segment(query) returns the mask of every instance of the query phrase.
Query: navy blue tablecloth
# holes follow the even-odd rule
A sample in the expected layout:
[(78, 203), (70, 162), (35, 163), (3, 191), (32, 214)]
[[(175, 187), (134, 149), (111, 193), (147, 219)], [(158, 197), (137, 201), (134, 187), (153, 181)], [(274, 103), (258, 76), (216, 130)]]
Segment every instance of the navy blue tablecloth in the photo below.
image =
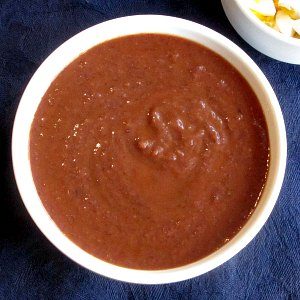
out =
[[(140, 0), (113, 0), (109, 1), (93, 0), (0, 0), (0, 190), (0, 299), (300, 299), (300, 121), (300, 66), (290, 65), (273, 60), (259, 53), (244, 42), (231, 27), (224, 14), (219, 0), (186, 0)], [(12, 167), (10, 149), (13, 120), (22, 93), (31, 76), (46, 57), (59, 45), (73, 35), (88, 27), (106, 20), (127, 15), (152, 13), (170, 15), (185, 18), (210, 27), (226, 36), (245, 50), (263, 70), (277, 93), (283, 112), (287, 128), (288, 148), (288, 161), (285, 181), (279, 200), (268, 222), (254, 240), (234, 258), (218, 268), (206, 274), (184, 282), (158, 286), (146, 286), (123, 283), (97, 275), (77, 265), (62, 254), (50, 244), (33, 223), (23, 205), (15, 184)]]

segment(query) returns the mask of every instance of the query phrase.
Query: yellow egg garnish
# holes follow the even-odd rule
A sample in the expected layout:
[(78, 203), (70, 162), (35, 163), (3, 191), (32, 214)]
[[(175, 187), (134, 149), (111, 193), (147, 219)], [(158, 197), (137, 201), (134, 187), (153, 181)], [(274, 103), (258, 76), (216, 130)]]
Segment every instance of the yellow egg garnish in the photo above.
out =
[(245, 3), (253, 14), (260, 20), (268, 26), (280, 32), (284, 35), (289, 37), (300, 38), (300, 0), (240, 0)]
[(282, 9), (291, 17), (295, 19), (299, 19), (300, 17), (300, 1), (298, 0), (278, 0), (278, 9)]
[(299, 38), (300, 34), (300, 19), (299, 19), (295, 21), (294, 20), (293, 27), (294, 31), (295, 29), (296, 34), (296, 36), (297, 34)]
[(276, 26), (279, 30), (282, 33), (287, 36), (288, 36), (292, 37), (295, 33), (295, 31), (293, 27), (294, 20), (285, 12), (281, 10), (279, 10), (276, 14), (275, 20)]
[(273, 0), (248, 0), (248, 5), (251, 10), (256, 13), (263, 16), (267, 17), (271, 17), (275, 15), (276, 13), (276, 9)]

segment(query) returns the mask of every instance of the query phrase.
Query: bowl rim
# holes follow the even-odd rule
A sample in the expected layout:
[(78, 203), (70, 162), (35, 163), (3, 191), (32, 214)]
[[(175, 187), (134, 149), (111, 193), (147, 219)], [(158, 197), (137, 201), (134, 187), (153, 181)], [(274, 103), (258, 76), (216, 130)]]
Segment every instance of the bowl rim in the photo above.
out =
[(295, 46), (300, 47), (300, 39), (292, 37), (288, 37), (274, 29), (265, 24), (256, 17), (247, 6), (248, 5), (243, 5), (240, 0), (234, 0), (236, 3), (238, 7), (245, 17), (262, 31), (266, 34), (267, 34), (280, 41), (287, 44)]
[[(215, 31), (202, 25), (183, 19), (168, 16), (156, 15), (135, 15), (110, 20), (93, 26), (77, 34), (66, 41), (47, 57), (31, 78), (23, 94), (18, 107), (14, 122), (12, 137), (12, 154), (13, 166), (16, 182), (24, 205), (37, 226), (52, 244), (68, 257), (82, 266), (101, 275), (126, 282), (146, 284), (160, 284), (176, 282), (192, 278), (205, 273), (217, 267), (231, 258), (246, 246), (257, 234), (268, 218), (277, 200), (283, 181), (285, 171), (287, 146), (285, 126), (281, 110), (276, 96), (271, 86), (263, 73), (249, 56), (241, 49), (228, 39)], [(152, 24), (161, 23), (171, 25), (175, 28), (185, 29), (208, 39), (232, 52), (237, 57), (249, 68), (263, 88), (270, 105), (274, 111), (274, 115), (278, 126), (277, 131), (279, 160), (276, 165), (276, 170), (273, 180), (272, 188), (267, 199), (261, 205), (261, 214), (255, 212), (247, 223), (236, 236), (218, 250), (206, 257), (188, 265), (164, 270), (139, 270), (126, 268), (114, 265), (97, 258), (86, 252), (74, 243), (60, 231), (44, 207), (37, 193), (32, 177), (29, 156), (29, 148), (24, 148), (22, 143), (23, 125), (22, 119), (26, 118), (25, 114), (27, 111), (29, 98), (35, 83), (40, 81), (40, 77), (57, 58), (62, 53), (78, 39), (105, 28), (126, 26), (131, 23), (135, 25), (140, 22)], [(154, 31), (145, 31), (145, 33), (162, 33)], [(23, 138), (28, 142), (29, 135)], [(99, 41), (95, 44), (99, 44), (105, 41)]]

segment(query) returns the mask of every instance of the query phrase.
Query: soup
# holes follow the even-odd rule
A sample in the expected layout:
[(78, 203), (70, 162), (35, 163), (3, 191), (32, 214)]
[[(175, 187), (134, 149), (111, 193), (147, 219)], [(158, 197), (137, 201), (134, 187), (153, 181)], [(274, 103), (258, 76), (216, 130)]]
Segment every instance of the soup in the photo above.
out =
[(52, 83), (43, 98), (35, 115), (30, 134), (30, 161), (35, 184), (42, 202), (51, 217), (63, 233), (81, 248), (98, 258), (117, 265), (138, 269), (163, 269), (176, 267), (194, 262), (214, 252), (234, 237), (247, 221), (259, 201), (267, 177), (269, 158), (269, 141), (267, 127), (262, 109), (256, 96), (242, 75), (222, 57), (201, 45), (179, 37), (157, 34), (140, 34), (118, 38), (98, 45), (84, 53), (64, 69)]

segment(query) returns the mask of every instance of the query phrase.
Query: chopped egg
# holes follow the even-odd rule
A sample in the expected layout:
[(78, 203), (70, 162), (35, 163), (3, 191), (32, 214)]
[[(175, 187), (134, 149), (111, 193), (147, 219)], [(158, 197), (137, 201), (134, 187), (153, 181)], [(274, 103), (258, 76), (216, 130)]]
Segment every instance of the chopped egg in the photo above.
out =
[(293, 37), (292, 36), (294, 35), (295, 31), (293, 27), (294, 20), (287, 14), (283, 11), (278, 11), (276, 15), (275, 22), (277, 27), (280, 32), (287, 36)]
[(300, 19), (296, 20), (295, 20), (293, 24), (293, 28), (298, 35), (300, 35)]
[(288, 10), (292, 10), (293, 9), (293, 5), (295, 1), (296, 0), (278, 0), (278, 7), (282, 7), (288, 9)]
[(300, 17), (300, 1), (298, 0), (278, 0), (278, 8), (285, 9), (289, 12), (289, 15), (295, 19), (299, 19)]
[(273, 0), (248, 0), (248, 4), (250, 9), (259, 14), (263, 16), (274, 16), (276, 13), (276, 9)]
[(300, 38), (300, 0), (240, 0), (247, 5), (254, 15), (267, 25), (275, 30), (280, 32), (284, 35), (289, 37)]

